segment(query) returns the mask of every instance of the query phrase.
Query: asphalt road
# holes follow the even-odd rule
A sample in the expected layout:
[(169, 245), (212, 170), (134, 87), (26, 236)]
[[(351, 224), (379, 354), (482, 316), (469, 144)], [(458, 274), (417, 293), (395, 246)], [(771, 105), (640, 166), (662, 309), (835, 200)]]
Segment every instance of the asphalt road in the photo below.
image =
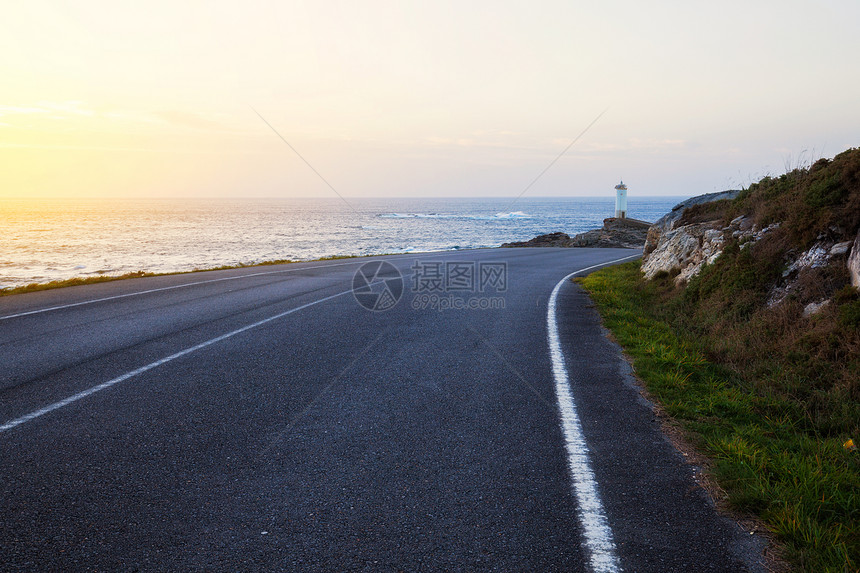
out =
[[(639, 395), (617, 347), (606, 338), (584, 294), (565, 275), (636, 254), (628, 249), (484, 249), (480, 250), (285, 265), (132, 280), (0, 298), (0, 571), (628, 571), (756, 571), (762, 542), (716, 513), (681, 455), (663, 437), (649, 405)], [(364, 263), (383, 260), (394, 266), (364, 266), (365, 275), (354, 275)]]

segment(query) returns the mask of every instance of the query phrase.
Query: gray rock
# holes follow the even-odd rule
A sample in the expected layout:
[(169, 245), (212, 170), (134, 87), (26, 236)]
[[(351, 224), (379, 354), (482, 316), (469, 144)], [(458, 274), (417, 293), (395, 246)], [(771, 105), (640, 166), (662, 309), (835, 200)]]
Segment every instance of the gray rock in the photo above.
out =
[(817, 243), (807, 251), (803, 253), (794, 260), (782, 274), (783, 278), (787, 277), (792, 274), (806, 268), (818, 268), (826, 266), (830, 258), (830, 247), (822, 243)]
[(692, 206), (711, 202), (724, 199), (733, 199), (737, 197), (740, 192), (739, 190), (728, 190), (720, 192), (708, 193), (692, 197), (675, 205), (670, 212), (659, 219), (654, 223), (655, 227), (671, 230), (682, 216), (685, 209)]
[(829, 252), (830, 256), (836, 256), (846, 254), (852, 246), (853, 241), (847, 241), (834, 244), (831, 248)]
[(754, 221), (749, 217), (745, 216), (741, 216), (732, 221), (731, 227), (737, 227), (741, 232), (746, 233), (752, 232), (752, 230), (754, 227)]
[(810, 303), (804, 307), (803, 314), (804, 317), (809, 317), (819, 312), (831, 302), (828, 299), (823, 301)]
[(644, 251), (646, 255), (654, 250), (657, 246), (661, 234), (675, 228), (677, 223), (681, 218), (686, 208), (723, 199), (734, 199), (741, 192), (738, 190), (728, 190), (721, 192), (709, 193), (692, 197), (675, 205), (671, 211), (656, 221), (649, 230), (646, 240)]
[(633, 219), (608, 218), (604, 220), (604, 224), (602, 228), (579, 234), (572, 238), (561, 232), (557, 232), (538, 236), (528, 241), (504, 243), (501, 247), (586, 247), (609, 248), (642, 248), (650, 223)]
[(754, 241), (758, 241), (768, 233), (779, 228), (782, 224), (779, 222), (775, 222), (762, 229), (758, 231), (753, 230), (752, 236)]
[(671, 271), (676, 268), (679, 272), (675, 282), (687, 281), (698, 273), (704, 265), (712, 263), (721, 255), (725, 240), (725, 234), (729, 233), (737, 238), (751, 236), (753, 232), (753, 221), (744, 215), (736, 218), (723, 230), (719, 221), (678, 226), (686, 208), (715, 201), (736, 198), (741, 191), (730, 190), (722, 192), (703, 194), (681, 202), (649, 228), (644, 249), (642, 270), (646, 278), (651, 279), (661, 271)]
[(847, 265), (851, 278), (851, 285), (857, 288), (860, 288), (860, 230), (854, 241), (848, 261)]
[(680, 271), (676, 282), (689, 280), (699, 272), (704, 264), (713, 262), (721, 255), (724, 242), (723, 232), (709, 224), (689, 224), (669, 231), (662, 234), (656, 248), (643, 260), (642, 271), (646, 279), (651, 279), (661, 271), (669, 272), (676, 268)]
[(571, 239), (566, 233), (560, 232), (556, 232), (538, 236), (528, 241), (504, 243), (501, 246), (505, 248), (516, 247), (569, 247)]
[(650, 223), (628, 218), (606, 218), (604, 222), (603, 228), (594, 230), (579, 234), (571, 239), (571, 246), (578, 247), (623, 248), (643, 248)]

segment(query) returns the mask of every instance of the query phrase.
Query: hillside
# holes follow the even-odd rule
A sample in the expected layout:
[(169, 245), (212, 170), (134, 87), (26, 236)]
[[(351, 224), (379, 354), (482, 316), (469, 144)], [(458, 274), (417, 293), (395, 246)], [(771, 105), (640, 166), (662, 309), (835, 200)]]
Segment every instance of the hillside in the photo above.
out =
[[(777, 363), (779, 371), (792, 371), (808, 382), (807, 389), (816, 404), (835, 402), (845, 405), (845, 398), (860, 402), (860, 302), (856, 288), (860, 283), (857, 265), (860, 249), (860, 148), (837, 155), (833, 160), (822, 159), (807, 169), (799, 169), (777, 178), (765, 178), (732, 198), (698, 204), (684, 210), (672, 229), (673, 237), (649, 242), (643, 264), (646, 277), (667, 284), (663, 294), (683, 311), (687, 328), (713, 339), (709, 356), (740, 368), (760, 359)], [(666, 253), (678, 253), (669, 243), (681, 235), (693, 238), (691, 251), (674, 262)], [(834, 423), (832, 428), (855, 435), (860, 431), (860, 410), (854, 409), (846, 427)]]
[(638, 374), (669, 415), (684, 426), (691, 440), (712, 460), (711, 473), (726, 494), (725, 501), (733, 510), (757, 515), (784, 545), (787, 558), (801, 571), (858, 571), (860, 566), (860, 457), (852, 445), (860, 440), (860, 245), (860, 149), (853, 149), (778, 177), (766, 178), (744, 190), (684, 208), (652, 227), (642, 262), (594, 274), (584, 281), (613, 332), (631, 355)]

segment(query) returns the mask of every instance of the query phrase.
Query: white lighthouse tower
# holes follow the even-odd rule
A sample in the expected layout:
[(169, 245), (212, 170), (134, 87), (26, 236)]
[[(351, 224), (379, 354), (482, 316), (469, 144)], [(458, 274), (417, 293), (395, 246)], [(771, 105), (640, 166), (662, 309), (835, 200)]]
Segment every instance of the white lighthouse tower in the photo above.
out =
[(623, 219), (627, 217), (627, 187), (622, 180), (619, 184), (615, 186), (616, 194), (615, 213), (615, 217)]

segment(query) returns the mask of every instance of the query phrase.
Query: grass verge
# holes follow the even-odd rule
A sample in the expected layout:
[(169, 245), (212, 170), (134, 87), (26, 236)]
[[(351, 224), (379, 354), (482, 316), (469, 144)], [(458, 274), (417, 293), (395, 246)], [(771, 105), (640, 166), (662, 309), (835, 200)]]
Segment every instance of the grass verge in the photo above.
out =
[(212, 268), (196, 269), (189, 271), (184, 271), (161, 273), (155, 273), (140, 271), (128, 273), (121, 275), (86, 277), (78, 277), (69, 279), (53, 281), (46, 283), (35, 283), (6, 289), (0, 288), (0, 297), (4, 296), (62, 288), (130, 279), (136, 278), (177, 275), (203, 272), (288, 264), (299, 262), (325, 261), (382, 256), (399, 253), (385, 253), (372, 255), (334, 255), (306, 261), (294, 261), (289, 259), (266, 261), (254, 263), (241, 263), (237, 265), (224, 265)]
[(300, 262), (310, 262), (327, 261), (358, 258), (367, 258), (396, 255), (405, 253), (382, 253), (366, 255), (335, 255), (309, 260), (296, 261), (288, 259), (265, 261), (253, 263), (241, 263), (237, 265), (225, 265), (217, 267), (165, 273), (155, 273), (139, 271), (113, 276), (79, 277), (63, 280), (53, 281), (46, 283), (35, 283), (6, 289), (0, 288), (0, 297), (4, 296), (62, 288), (137, 278), (176, 275), (223, 270), (288, 264)]
[[(729, 355), (726, 338), (737, 337), (736, 344), (744, 344), (745, 338), (737, 334), (749, 326), (739, 324), (736, 331), (721, 329), (722, 352), (712, 353), (715, 340), (709, 338), (706, 316), (701, 316), (691, 325), (692, 310), (678, 302), (685, 297), (671, 287), (672, 281), (643, 281), (637, 261), (598, 271), (579, 281), (593, 298), (607, 326), (632, 359), (635, 370), (654, 399), (684, 430), (688, 439), (711, 461), (709, 472), (726, 495), (726, 501), (732, 510), (757, 516), (784, 546), (785, 556), (798, 570), (813, 572), (858, 572), (860, 565), (860, 453), (842, 446), (851, 437), (857, 444), (858, 400), (850, 393), (841, 393), (841, 400), (823, 399), (821, 394), (808, 391), (809, 377), (803, 368), (794, 368), (789, 356), (798, 348), (786, 348), (785, 336), (758, 337), (757, 359), (741, 364), (720, 357)], [(835, 358), (830, 366), (837, 369), (853, 368), (851, 359)]]
[[(287, 264), (296, 261), (286, 260), (274, 260), (250, 264), (228, 265), (204, 269), (195, 269), (191, 271), (166, 273), (155, 273), (139, 271), (118, 275), (113, 275), (89, 277), (77, 277), (69, 279), (53, 281), (46, 283), (34, 283), (12, 288), (0, 289), (0, 297), (18, 294), (78, 286), (138, 278), (175, 275), (242, 268)], [(319, 260), (327, 260), (347, 257), (327, 257)]]

